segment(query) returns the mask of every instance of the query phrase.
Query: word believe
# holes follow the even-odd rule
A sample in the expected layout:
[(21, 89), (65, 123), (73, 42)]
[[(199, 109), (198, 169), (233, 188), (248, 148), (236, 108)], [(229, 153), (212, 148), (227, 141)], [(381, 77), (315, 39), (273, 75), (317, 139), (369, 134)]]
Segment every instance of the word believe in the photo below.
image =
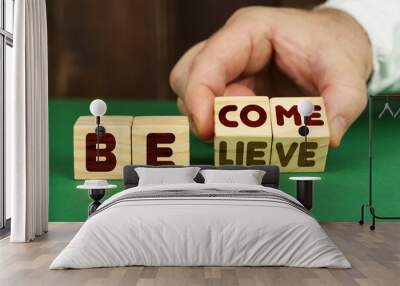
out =
[[(215, 101), (214, 117), (215, 123), (214, 154), (215, 165), (259, 165), (272, 164), (280, 166), (283, 172), (313, 172), (324, 171), (329, 141), (329, 133), (324, 106), (322, 98), (306, 98), (315, 104), (315, 111), (308, 119), (309, 132), (306, 144), (298, 129), (305, 123), (297, 110), (297, 104), (305, 98), (235, 97), (218, 97)], [(95, 118), (91, 116), (80, 116), (74, 126), (74, 173), (76, 179), (121, 179), (123, 166), (131, 164), (142, 165), (190, 165), (189, 144), (189, 127), (188, 118), (184, 116), (105, 116), (101, 118), (101, 125), (105, 127), (106, 133), (101, 136), (98, 142), (95, 132)]]

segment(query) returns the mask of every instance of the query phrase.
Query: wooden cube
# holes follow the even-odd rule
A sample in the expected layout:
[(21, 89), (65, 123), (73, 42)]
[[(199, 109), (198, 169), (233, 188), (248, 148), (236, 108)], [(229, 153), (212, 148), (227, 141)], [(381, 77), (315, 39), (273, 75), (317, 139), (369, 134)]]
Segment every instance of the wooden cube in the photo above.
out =
[(189, 124), (188, 117), (184, 116), (138, 116), (134, 118), (132, 128), (132, 160), (133, 164), (155, 165), (190, 165), (189, 140)]
[(214, 153), (214, 157), (215, 165), (268, 165), (270, 161), (270, 153), (272, 142), (271, 120), (269, 104), (269, 98), (258, 96), (233, 96), (229, 97), (219, 97), (215, 98), (214, 112), (215, 122)]
[(74, 126), (73, 134), (74, 140), (74, 175), (75, 179), (121, 179), (123, 175), (123, 166), (131, 164), (131, 138), (132, 116), (105, 116), (101, 117), (101, 124), (105, 129), (106, 133), (99, 137), (99, 142), (97, 142), (97, 137), (95, 132), (96, 126), (96, 118), (93, 116), (80, 116), (77, 120)]
[[(273, 141), (271, 160), (271, 164), (280, 166), (281, 172), (324, 172), (329, 144), (329, 129), (324, 102), (322, 97), (288, 97), (286, 98), (273, 98), (270, 100), (272, 121)], [(305, 143), (305, 138), (300, 134), (299, 130), (304, 124), (304, 119), (298, 111), (297, 104), (306, 99), (310, 101), (314, 104), (315, 110), (309, 118), (307, 124), (309, 132), (307, 136), (307, 143)]]

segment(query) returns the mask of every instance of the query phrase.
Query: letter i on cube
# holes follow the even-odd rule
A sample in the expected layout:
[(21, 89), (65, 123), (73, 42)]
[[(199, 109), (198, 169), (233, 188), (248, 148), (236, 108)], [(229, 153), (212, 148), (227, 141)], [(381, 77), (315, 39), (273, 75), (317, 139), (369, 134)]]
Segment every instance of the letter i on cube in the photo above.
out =
[(214, 155), (215, 165), (264, 165), (269, 164), (272, 141), (272, 136), (270, 110), (268, 97), (257, 96), (251, 97), (229, 96), (215, 97), (214, 114), (215, 120)]

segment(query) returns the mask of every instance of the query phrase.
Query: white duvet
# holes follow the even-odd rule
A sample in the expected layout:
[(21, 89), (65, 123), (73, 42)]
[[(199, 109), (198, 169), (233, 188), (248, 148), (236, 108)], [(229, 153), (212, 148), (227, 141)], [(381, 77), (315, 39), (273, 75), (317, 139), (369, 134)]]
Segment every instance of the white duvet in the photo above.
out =
[(281, 266), (349, 268), (350, 264), (341, 252), (330, 239), (314, 218), (290, 205), (256, 198), (183, 198), (158, 198), (128, 201), (123, 201), (105, 208), (111, 202), (131, 192), (174, 190), (202, 190), (211, 188), (219, 190), (263, 190), (287, 197), (296, 202), (292, 197), (278, 190), (261, 186), (230, 184), (181, 184), (175, 185), (140, 187), (131, 188), (117, 194), (105, 201), (100, 207), (105, 209), (88, 219), (68, 245), (51, 264), (49, 269), (105, 267), (136, 265), (155, 266)]

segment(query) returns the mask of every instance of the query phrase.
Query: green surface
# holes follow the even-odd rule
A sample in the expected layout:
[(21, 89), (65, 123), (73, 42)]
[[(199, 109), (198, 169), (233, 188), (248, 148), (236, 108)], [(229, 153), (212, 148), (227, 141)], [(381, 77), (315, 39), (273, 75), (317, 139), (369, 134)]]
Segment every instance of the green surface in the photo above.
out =
[[(313, 214), (319, 221), (357, 221), (359, 217), (359, 206), (367, 200), (368, 174), (368, 147), (367, 143), (368, 133), (367, 116), (365, 112), (351, 128), (342, 142), (340, 148), (330, 149), (325, 173), (315, 174), (322, 177), (322, 181), (317, 182), (314, 203)], [(87, 207), (90, 201), (85, 191), (74, 189), (81, 181), (73, 180), (73, 141), (72, 134), (74, 121), (81, 115), (88, 115), (89, 100), (50, 100), (49, 105), (50, 135), (50, 184), (49, 221), (84, 221), (87, 217)], [(395, 215), (400, 205), (400, 191), (397, 184), (400, 180), (400, 140), (399, 129), (400, 119), (392, 119), (387, 117), (383, 120), (375, 120), (376, 142), (375, 186), (376, 186), (375, 198), (378, 211), (380, 215)], [(108, 115), (174, 115), (178, 113), (174, 102), (158, 101), (130, 101), (108, 100)], [(191, 136), (191, 164), (213, 164), (213, 152), (212, 145), (202, 142)], [(281, 189), (293, 195), (295, 191), (295, 183), (288, 180), (289, 174), (281, 174)], [(380, 111), (383, 103), (377, 103), (376, 112)], [(120, 186), (122, 181), (112, 181)], [(108, 192), (108, 196), (116, 192)]]

